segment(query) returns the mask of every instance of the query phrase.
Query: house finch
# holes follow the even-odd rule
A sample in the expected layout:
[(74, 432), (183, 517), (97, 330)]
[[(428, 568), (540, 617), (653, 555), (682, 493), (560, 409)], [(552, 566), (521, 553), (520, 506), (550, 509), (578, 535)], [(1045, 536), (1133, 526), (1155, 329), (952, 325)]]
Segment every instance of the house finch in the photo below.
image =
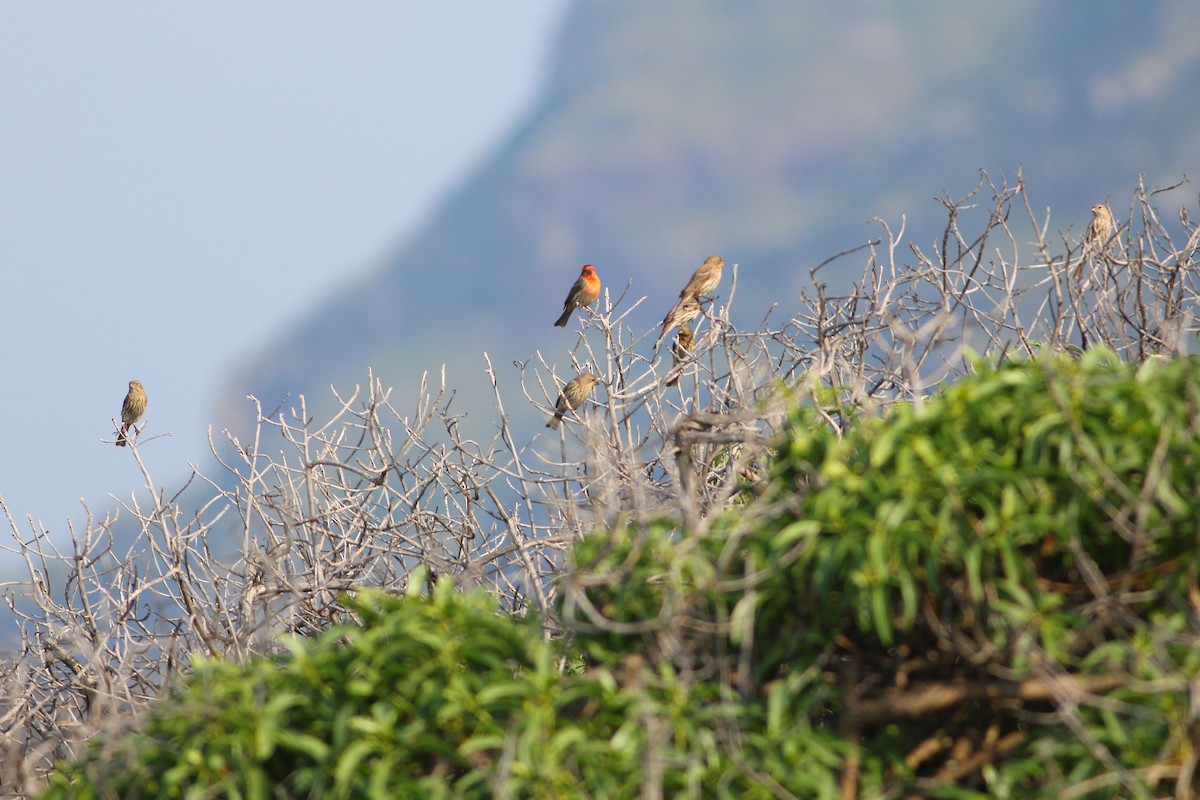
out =
[(1094, 204), (1091, 209), (1093, 217), (1083, 237), (1080, 260), (1074, 272), (1074, 278), (1079, 279), (1082, 275), (1084, 264), (1087, 259), (1109, 251), (1111, 247), (1112, 240), (1116, 232), (1116, 225), (1109, 209), (1103, 204)]
[(566, 384), (556, 401), (556, 411), (545, 427), (557, 429), (567, 410), (575, 410), (582, 406), (593, 389), (600, 380), (595, 375), (589, 372), (583, 372)]
[(670, 329), (678, 325), (683, 325), (692, 321), (700, 314), (701, 309), (699, 301), (693, 296), (681, 297), (668, 312), (662, 323), (662, 330), (654, 346), (656, 352)]
[(555, 326), (562, 327), (566, 326), (573, 311), (577, 308), (588, 306), (595, 302), (599, 295), (601, 288), (601, 282), (593, 265), (588, 264), (583, 267), (580, 275), (570, 290), (564, 302), (564, 309), (562, 314), (554, 324)]
[[(673, 359), (673, 367), (677, 367), (685, 359), (689, 356), (695, 344), (694, 332), (688, 324), (682, 324), (670, 348)], [(677, 384), (679, 379), (678, 374), (675, 377), (667, 381), (665, 385), (669, 387)]]
[(140, 381), (130, 380), (128, 392), (122, 404), (121, 415), (122, 426), (118, 434), (116, 445), (124, 447), (128, 442), (125, 432), (141, 417), (145, 410), (148, 402), (146, 394)]
[(713, 291), (720, 281), (724, 264), (723, 258), (718, 255), (710, 255), (695, 272), (679, 295), (681, 299), (706, 295)]

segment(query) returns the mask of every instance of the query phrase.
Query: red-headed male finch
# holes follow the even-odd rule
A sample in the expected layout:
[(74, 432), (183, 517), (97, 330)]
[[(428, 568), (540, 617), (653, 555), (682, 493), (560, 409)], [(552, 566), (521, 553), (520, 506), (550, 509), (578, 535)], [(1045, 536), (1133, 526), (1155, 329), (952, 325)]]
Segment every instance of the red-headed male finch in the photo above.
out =
[(556, 412), (545, 426), (554, 429), (558, 428), (567, 410), (576, 410), (584, 404), (599, 380), (595, 375), (589, 372), (583, 372), (567, 383), (556, 400)]
[(115, 444), (122, 447), (127, 446), (128, 440), (126, 435), (129, 428), (140, 419), (146, 408), (148, 402), (146, 394), (140, 380), (130, 380), (128, 386), (128, 392), (122, 404), (121, 415), (122, 426), (120, 430)]
[[(691, 354), (695, 344), (694, 330), (687, 324), (682, 324), (670, 348), (673, 360), (673, 368), (675, 368)], [(675, 386), (681, 376), (677, 375), (664, 384), (669, 387)]]
[(704, 296), (712, 292), (720, 282), (724, 265), (723, 257), (711, 254), (695, 272), (680, 293), (680, 298)]
[(681, 326), (691, 322), (699, 316), (701, 309), (699, 301), (693, 296), (681, 297), (668, 312), (662, 321), (662, 330), (654, 346), (656, 352), (670, 330), (677, 325)]
[(601, 292), (601, 282), (593, 265), (588, 264), (583, 267), (580, 275), (571, 288), (564, 302), (564, 309), (562, 314), (554, 324), (555, 326), (562, 327), (566, 326), (574, 309), (588, 306), (595, 302)]
[(1111, 248), (1113, 240), (1117, 227), (1110, 211), (1105, 205), (1097, 203), (1091, 207), (1093, 216), (1083, 237), (1081, 255), (1073, 276), (1076, 280), (1081, 277), (1085, 261), (1089, 258), (1108, 253)]

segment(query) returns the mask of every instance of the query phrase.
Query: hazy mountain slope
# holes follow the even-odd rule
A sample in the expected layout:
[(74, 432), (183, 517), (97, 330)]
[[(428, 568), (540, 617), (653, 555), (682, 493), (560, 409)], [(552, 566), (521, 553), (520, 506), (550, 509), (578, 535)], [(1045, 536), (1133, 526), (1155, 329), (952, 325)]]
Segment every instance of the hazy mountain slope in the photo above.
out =
[(402, 391), (446, 361), (455, 386), (477, 380), (485, 349), (500, 367), (539, 350), (556, 359), (574, 342), (575, 333), (550, 327), (581, 264), (592, 261), (612, 291), (634, 279), (632, 294), (651, 298), (634, 316), (649, 328), (657, 322), (683, 279), (711, 251), (742, 265), (735, 317), (753, 325), (772, 301), (787, 309), (816, 262), (873, 234), (867, 217), (908, 218), (908, 238), (924, 246), (940, 234), (937, 194), (966, 194), (980, 169), (1012, 175), (1020, 164), (1039, 199), (1054, 209), (1056, 227), (1082, 229), (1093, 201), (1111, 199), (1119, 215), (1141, 171), (1153, 186), (1200, 167), (1200, 52), (1200, 5), (1184, 0), (1143, 5), (1095, 4), (1084, 7), (1024, 1), (989, 5), (924, 2), (775, 3), (728, 0), (628, 3), (578, 0), (565, 17), (543, 96), (519, 130), (446, 201), (424, 230), (401, 247), (366, 281), (353, 285), (238, 371), (225, 395), (223, 420), (241, 417), (247, 392), (274, 404), (288, 391), (325, 399), (331, 383), (343, 388), (365, 379), (367, 365)]

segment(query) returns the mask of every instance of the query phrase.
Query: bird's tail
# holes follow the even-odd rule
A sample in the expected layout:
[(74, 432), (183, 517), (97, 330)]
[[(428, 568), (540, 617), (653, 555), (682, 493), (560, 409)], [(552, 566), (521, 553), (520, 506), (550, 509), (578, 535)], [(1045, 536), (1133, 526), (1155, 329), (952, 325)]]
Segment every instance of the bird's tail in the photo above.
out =
[(116, 446), (123, 447), (127, 446), (128, 442), (126, 435), (126, 431), (129, 426), (124, 423), (119, 431), (116, 442), (115, 441)]
[(557, 429), (559, 427), (560, 423), (563, 418), (563, 413), (558, 412), (550, 419), (546, 425), (546, 427), (553, 429)]
[(654, 345), (654, 350), (656, 353), (659, 351), (660, 347), (668, 332), (669, 328), (664, 325), (663, 329), (659, 336)]
[(562, 314), (554, 324), (556, 327), (565, 327), (568, 323), (571, 315), (574, 310), (574, 307), (569, 307), (564, 310)]

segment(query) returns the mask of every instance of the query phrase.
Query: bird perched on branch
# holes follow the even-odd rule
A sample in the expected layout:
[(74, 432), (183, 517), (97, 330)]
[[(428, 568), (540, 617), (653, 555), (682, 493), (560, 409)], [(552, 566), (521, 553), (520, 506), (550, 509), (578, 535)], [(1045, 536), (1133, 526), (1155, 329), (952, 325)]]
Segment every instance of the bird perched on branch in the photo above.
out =
[(1083, 238), (1080, 260), (1074, 271), (1074, 278), (1079, 279), (1082, 275), (1084, 264), (1089, 258), (1108, 253), (1112, 246), (1113, 238), (1117, 231), (1117, 227), (1110, 211), (1104, 204), (1094, 204), (1091, 209), (1093, 216)]
[(593, 265), (589, 264), (583, 267), (580, 275), (571, 288), (564, 302), (564, 309), (562, 314), (554, 324), (555, 326), (562, 327), (566, 326), (574, 309), (588, 306), (595, 302), (599, 295), (601, 288), (601, 282)]
[(554, 415), (545, 426), (554, 429), (558, 428), (567, 410), (575, 410), (583, 405), (599, 380), (595, 375), (589, 372), (583, 372), (566, 384), (556, 401), (556, 410)]
[[(673, 359), (673, 368), (678, 367), (680, 363), (690, 355), (695, 345), (695, 338), (693, 329), (688, 324), (682, 324), (670, 348)], [(669, 387), (678, 384), (679, 376), (675, 376), (664, 384)]]
[(696, 297), (689, 295), (678, 300), (663, 319), (661, 332), (654, 346), (656, 352), (672, 327), (686, 325), (699, 316), (701, 309), (700, 304)]
[(679, 295), (681, 299), (703, 296), (712, 292), (720, 282), (724, 265), (723, 257), (717, 255), (710, 255), (694, 273)]
[(121, 415), (122, 424), (115, 445), (123, 447), (128, 445), (127, 432), (132, 425), (138, 421), (145, 411), (148, 401), (145, 391), (140, 381), (136, 380), (130, 380), (128, 386), (128, 392), (122, 404)]

